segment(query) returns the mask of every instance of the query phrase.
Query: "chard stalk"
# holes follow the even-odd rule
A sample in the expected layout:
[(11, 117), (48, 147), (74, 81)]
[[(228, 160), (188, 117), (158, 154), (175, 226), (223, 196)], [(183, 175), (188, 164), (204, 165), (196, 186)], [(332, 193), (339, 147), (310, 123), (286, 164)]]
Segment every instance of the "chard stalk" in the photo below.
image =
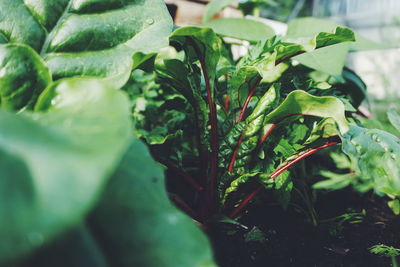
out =
[[(299, 154), (296, 158), (279, 168), (277, 169), (269, 175), (271, 179), (273, 179), (277, 178), (280, 174), (289, 168), (302, 159), (303, 159), (323, 149), (337, 144), (341, 142), (338, 141), (329, 141), (323, 145), (315, 148), (312, 148), (303, 153)], [(235, 217), (252, 201), (257, 194), (261, 192), (264, 187), (264, 185), (259, 185), (255, 190), (245, 197), (239, 205), (239, 206), (234, 209), (229, 215), (230, 219)]]

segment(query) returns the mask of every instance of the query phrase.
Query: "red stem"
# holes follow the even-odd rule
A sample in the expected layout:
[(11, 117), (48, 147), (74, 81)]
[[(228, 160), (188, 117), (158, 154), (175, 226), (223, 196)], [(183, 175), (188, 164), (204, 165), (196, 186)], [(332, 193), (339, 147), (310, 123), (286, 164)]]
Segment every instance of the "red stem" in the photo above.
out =
[(263, 185), (260, 186), (255, 189), (257, 190), (255, 190), (243, 199), (243, 200), (236, 209), (233, 210), (231, 214), (229, 214), (229, 217), (232, 218), (236, 217), (249, 202), (263, 189)]
[(217, 178), (218, 156), (218, 140), (217, 121), (217, 117), (215, 104), (213, 100), (213, 96), (211, 90), (210, 82), (208, 74), (205, 63), (203, 59), (201, 59), (200, 62), (205, 83), (207, 95), (207, 100), (209, 108), (210, 113), (211, 135), (211, 162), (210, 171), (209, 186), (206, 187), (209, 205), (212, 205), (214, 198), (214, 193), (216, 189)]
[[(286, 170), (302, 159), (311, 155), (317, 152), (322, 149), (323, 149), (337, 144), (341, 142), (331, 141), (319, 147), (310, 149), (306, 152), (284, 166), (280, 168), (279, 168), (272, 173), (271, 173), (269, 178), (274, 179), (279, 176), (282, 172)], [(233, 218), (237, 216), (259, 192), (261, 192), (264, 187), (263, 185), (260, 185), (252, 192), (242, 200), (238, 207), (233, 210), (229, 216), (231, 218)]]
[(226, 114), (227, 113), (229, 113), (230, 102), (230, 98), (229, 95), (226, 95), (225, 98), (225, 106), (224, 106)]
[(323, 149), (337, 144), (341, 142), (332, 141), (316, 148), (312, 148), (308, 150), (283, 166), (280, 168), (279, 168), (272, 173), (270, 175), (271, 178), (274, 179), (280, 175), (283, 172), (295, 164), (299, 161), (309, 156), (310, 155), (315, 153), (322, 149)]
[(268, 129), (268, 130), (260, 140), (259, 145), (263, 143), (266, 139), (276, 127), (276, 126), (284, 120), (290, 117), (298, 115), (308, 115), (304, 113), (293, 113), (295, 114), (290, 114), (283, 117), (277, 120), (276, 122), (272, 123), (270, 129)]
[(169, 194), (169, 197), (172, 202), (179, 208), (192, 218), (198, 221), (199, 218), (198, 217), (196, 212), (187, 204), (180, 198), (177, 195), (173, 194)]
[(256, 89), (260, 83), (261, 82), (261, 78), (260, 78), (256, 81), (255, 85), (251, 88), (243, 106), (240, 113), (237, 123), (241, 122), (244, 118), (245, 113), (247, 109), (249, 103), (256, 90)]

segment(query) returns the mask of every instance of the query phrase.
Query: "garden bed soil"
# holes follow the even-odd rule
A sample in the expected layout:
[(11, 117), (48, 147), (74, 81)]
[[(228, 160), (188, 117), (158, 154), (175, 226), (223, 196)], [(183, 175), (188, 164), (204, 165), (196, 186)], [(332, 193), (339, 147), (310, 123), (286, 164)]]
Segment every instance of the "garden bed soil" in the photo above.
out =
[(315, 208), (319, 219), (328, 219), (350, 212), (361, 212), (365, 210), (365, 215), (363, 221), (356, 223), (345, 222), (342, 226), (332, 223), (321, 223), (317, 226), (313, 226), (303, 215), (291, 209), (284, 211), (280, 206), (268, 206), (261, 203), (269, 203), (261, 201), (249, 207), (248, 212), (239, 221), (250, 228), (257, 227), (263, 235), (259, 240), (245, 241), (249, 231), (241, 229), (235, 234), (230, 235), (220, 229), (210, 229), (210, 234), (214, 248), (217, 262), (222, 267), (266, 266), (279, 267), (293, 266), (298, 267), (378, 267), (391, 266), (391, 259), (370, 253), (368, 249), (373, 245), (384, 244), (399, 248), (400, 244), (399, 236), (400, 232), (400, 216), (394, 216), (392, 212), (387, 206), (386, 200), (371, 193), (360, 195), (348, 189), (318, 195), (318, 200)]

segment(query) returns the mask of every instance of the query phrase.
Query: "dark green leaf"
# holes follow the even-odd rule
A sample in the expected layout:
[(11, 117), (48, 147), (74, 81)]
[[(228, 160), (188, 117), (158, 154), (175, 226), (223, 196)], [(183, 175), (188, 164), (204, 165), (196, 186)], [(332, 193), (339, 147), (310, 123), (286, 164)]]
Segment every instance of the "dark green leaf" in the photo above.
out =
[(105, 77), (119, 89), (127, 80), (133, 63), (132, 58), (135, 52), (149, 53), (157, 51), (159, 48), (167, 45), (167, 37), (172, 28), (172, 22), (165, 5), (162, 0), (131, 1), (110, 0), (89, 0), (79, 1), (57, 0), (52, 1), (42, 0), (1, 0), (0, 5), (0, 32), (13, 42), (29, 45), (43, 57), (52, 73), (54, 78), (70, 77), (79, 75)]
[[(105, 249), (110, 266), (147, 266), (151, 267), (168, 266), (215, 266), (208, 241), (205, 236), (192, 220), (174, 207), (169, 201), (165, 189), (162, 168), (153, 161), (145, 145), (136, 140), (134, 140), (117, 170), (111, 179), (97, 207), (89, 217), (89, 225), (101, 247)], [(170, 252), (179, 251), (178, 255)]]
[(107, 88), (96, 80), (74, 80), (62, 81), (56, 89), (59, 96), (51, 106), (51, 112), (35, 114), (28, 113), (20, 115), (11, 114), (3, 110), (0, 111), (0, 172), (2, 178), (0, 184), (0, 219), (1, 223), (0, 228), (0, 265), (22, 256), (51, 241), (53, 237), (82, 220), (87, 212), (92, 207), (107, 179), (125, 150), (130, 136), (129, 100), (120, 92)]
[(3, 108), (13, 110), (17, 110), (27, 106), (31, 108), (36, 101), (39, 95), (51, 81), (51, 75), (44, 62), (36, 52), (28, 46), (20, 44), (4, 44), (0, 46), (0, 71), (1, 75), (0, 80), (0, 103)]

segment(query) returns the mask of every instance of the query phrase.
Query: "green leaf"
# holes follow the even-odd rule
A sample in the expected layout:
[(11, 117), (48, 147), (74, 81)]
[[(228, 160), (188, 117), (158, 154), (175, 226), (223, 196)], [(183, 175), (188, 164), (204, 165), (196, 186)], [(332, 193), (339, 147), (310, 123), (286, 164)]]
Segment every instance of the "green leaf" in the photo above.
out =
[[(110, 180), (102, 197), (97, 207), (89, 217), (89, 225), (100, 247), (105, 249), (108, 260), (111, 266), (172, 266), (215, 266), (209, 243), (205, 236), (192, 220), (181, 212), (170, 203), (166, 193), (162, 168), (151, 157), (146, 146), (137, 140), (133, 140), (129, 149), (115, 173)], [(179, 251), (179, 255), (171, 252)]]
[(276, 107), (279, 102), (280, 98), (279, 93), (280, 87), (278, 84), (274, 84), (268, 90), (261, 98), (258, 102), (252, 113), (246, 118), (246, 122), (247, 126), (244, 133), (243, 137), (250, 137), (257, 133), (262, 126), (264, 119), (265, 115), (271, 110)]
[(333, 172), (322, 170), (318, 173), (327, 178), (329, 178), (328, 179), (315, 183), (312, 187), (315, 189), (338, 190), (344, 188), (350, 185), (356, 177), (356, 174), (353, 173), (339, 174)]
[(75, 76), (94, 76), (107, 78), (115, 87), (119, 88), (127, 81), (133, 64), (132, 57), (137, 52), (148, 53), (155, 52), (160, 48), (168, 44), (167, 37), (172, 28), (172, 22), (164, 2), (160, 0), (132, 1), (126, 0), (84, 0), (80, 1), (56, 0), (52, 1), (40, 0), (1, 0), (0, 5), (1, 14), (0, 30), (11, 42), (29, 45), (43, 57), (52, 73), (54, 79)]
[(400, 215), (400, 203), (399, 199), (395, 199), (395, 200), (388, 201), (388, 205), (392, 210), (395, 215)]
[(387, 113), (388, 118), (393, 127), (395, 127), (400, 134), (400, 116), (396, 111), (394, 108), (391, 108)]
[(293, 188), (293, 183), (290, 174), (290, 172), (286, 170), (284, 172), (274, 179), (275, 185), (275, 187), (274, 194), (278, 201), (282, 206), (285, 210), (288, 206), (291, 198), (291, 192)]
[(187, 50), (186, 53), (188, 58), (190, 62), (200, 61), (201, 65), (205, 67), (206, 75), (210, 81), (211, 92), (214, 96), (214, 83), (216, 76), (216, 68), (220, 57), (222, 44), (221, 40), (215, 33), (212, 29), (204, 27), (189, 26), (180, 28), (173, 32), (171, 36), (171, 40), (181, 43), (186, 49), (190, 48), (193, 50)]
[(208, 107), (202, 95), (200, 84), (200, 79), (196, 75), (196, 73), (190, 71), (183, 62), (177, 59), (165, 59), (162, 64), (158, 64), (156, 70), (161, 83), (171, 87), (185, 97), (193, 108), (196, 121), (196, 127), (197, 127), (201, 137), (200, 141), (204, 147), (209, 147), (209, 143), (206, 136), (208, 132), (207, 128), (209, 120)]
[(59, 97), (51, 106), (51, 112), (34, 114), (26, 113), (19, 115), (0, 110), (0, 192), (0, 236), (0, 265), (29, 253), (45, 243), (51, 241), (53, 237), (71, 227), (83, 219), (96, 200), (108, 177), (124, 152), (129, 139), (131, 130), (129, 114), (129, 102), (123, 93), (106, 87), (97, 80), (72, 79), (60, 83), (56, 89)]
[(243, 18), (225, 18), (203, 23), (204, 26), (212, 28), (217, 34), (242, 40), (246, 40), (252, 42), (256, 42), (261, 40), (265, 40), (272, 37), (275, 34), (272, 28), (261, 22), (254, 20)]
[(212, 0), (207, 4), (203, 17), (203, 22), (207, 22), (208, 21), (215, 15), (220, 11), (234, 2), (234, 0)]
[[(312, 52), (300, 55), (293, 58), (298, 61), (302, 64), (310, 68), (324, 72), (328, 74), (336, 76), (341, 74), (345, 63), (345, 60), (348, 54), (349, 45), (348, 43), (338, 44), (334, 46), (321, 48)], [(331, 56), (334, 55), (334, 58)]]
[(400, 139), (386, 132), (375, 129), (367, 129), (352, 125), (349, 131), (342, 136), (342, 149), (352, 160), (361, 176), (364, 180), (372, 182), (375, 191), (395, 196), (400, 196)]
[(221, 203), (224, 204), (231, 193), (236, 192), (239, 188), (239, 186), (247, 182), (254, 177), (260, 174), (261, 173), (257, 172), (255, 173), (249, 173), (241, 175), (237, 178), (233, 180), (225, 190), (224, 195), (223, 193), (223, 198)]
[[(339, 25), (333, 21), (325, 19), (310, 17), (303, 17), (305, 18), (300, 18), (290, 21), (288, 25), (287, 35), (294, 37), (301, 37), (312, 36), (317, 34), (321, 32), (330, 32), (340, 25)], [(353, 51), (371, 50), (378, 49), (382, 49), (389, 48), (389, 46), (371, 41), (355, 33), (355, 42), (350, 45), (350, 49)]]
[(43, 60), (40, 57), (33, 49), (28, 46), (20, 44), (2, 44), (0, 48), (0, 103), (3, 108), (13, 110), (17, 110), (27, 106), (32, 107), (39, 95), (51, 81), (51, 75)]
[[(325, 72), (332, 75), (340, 75), (344, 65), (346, 56), (349, 51), (356, 51), (388, 48), (386, 45), (378, 44), (368, 40), (356, 33), (355, 34), (355, 42), (348, 44), (343, 44), (321, 49), (296, 57), (296, 59), (302, 64), (308, 67)], [(334, 22), (329, 20), (317, 18), (306, 17), (293, 20), (288, 24), (287, 36), (293, 37), (311, 37), (322, 32), (332, 32), (338, 25)], [(335, 59), (332, 59), (332, 55), (335, 55)]]
[(333, 118), (337, 124), (341, 133), (347, 132), (349, 128), (344, 112), (344, 105), (337, 97), (327, 96), (320, 97), (311, 95), (301, 90), (295, 90), (289, 94), (283, 102), (275, 109), (264, 118), (264, 133), (269, 130), (270, 125), (277, 122), (285, 117), (297, 114), (315, 116), (325, 118)]
[(338, 129), (337, 131), (336, 123), (334, 119), (330, 117), (323, 119), (315, 125), (310, 135), (304, 144), (310, 144), (314, 142), (320, 138), (327, 138), (339, 134)]

